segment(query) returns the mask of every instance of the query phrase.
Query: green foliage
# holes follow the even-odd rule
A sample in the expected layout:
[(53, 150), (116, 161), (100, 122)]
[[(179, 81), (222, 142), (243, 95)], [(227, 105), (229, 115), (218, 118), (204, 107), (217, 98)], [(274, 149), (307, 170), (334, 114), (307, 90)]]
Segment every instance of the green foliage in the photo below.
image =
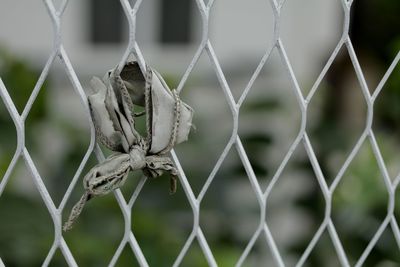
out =
[[(8, 89), (14, 103), (18, 111), (21, 113), (39, 77), (40, 73), (29, 65), (23, 60), (15, 57), (0, 47), (0, 70), (2, 79)], [(30, 116), (33, 119), (40, 119), (45, 113), (45, 95), (42, 95), (36, 99), (36, 108), (30, 111)], [(4, 120), (7, 115), (3, 113), (0, 114), (0, 119)], [(42, 86), (42, 90), (46, 89), (47, 85), (46, 83)]]
[[(35, 85), (40, 73), (28, 65), (22, 60), (14, 57), (4, 49), (0, 47), (0, 69), (1, 77), (18, 111), (21, 114), (32, 91)], [(0, 102), (0, 167), (0, 174), (4, 174), (16, 148), (16, 130), (13, 122), (3, 103)], [(46, 112), (45, 108), (46, 94), (41, 94), (37, 97), (35, 109), (31, 110), (30, 115), (30, 120), (33, 122), (40, 121)], [(47, 86), (46, 82), (42, 87), (43, 91)], [(32, 141), (28, 135), (27, 142)]]

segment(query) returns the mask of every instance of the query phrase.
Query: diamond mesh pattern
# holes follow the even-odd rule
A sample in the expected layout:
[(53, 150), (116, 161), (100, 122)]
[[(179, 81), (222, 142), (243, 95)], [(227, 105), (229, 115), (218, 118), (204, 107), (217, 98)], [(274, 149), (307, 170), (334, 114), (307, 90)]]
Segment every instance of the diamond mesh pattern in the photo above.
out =
[[(238, 101), (235, 101), (208, 36), (209, 14), (214, 1), (195, 0), (200, 11), (203, 28), (202, 40), (176, 90), (181, 91), (199, 58), (204, 51), (209, 58), (230, 108), (234, 122), (231, 136), (198, 196), (194, 194), (176, 155), (172, 152), (173, 159), (179, 171), (179, 178), (194, 215), (192, 231), (172, 266), (179, 266), (192, 243), (197, 240), (210, 266), (218, 266), (199, 224), (201, 201), (231, 148), (236, 149), (249, 179), (260, 208), (260, 223), (235, 266), (242, 266), (259, 236), (264, 235), (277, 266), (285, 266), (284, 262), (265, 219), (266, 204), (271, 193), (283, 170), (297, 147), (303, 145), (311, 163), (325, 200), (325, 216), (321, 224), (295, 266), (303, 266), (322, 234), (327, 231), (332, 241), (338, 257), (342, 266), (351, 266), (331, 217), (332, 196), (348, 167), (364, 142), (370, 142), (377, 162), (389, 195), (387, 215), (355, 265), (361, 267), (386, 228), (391, 227), (400, 248), (400, 230), (394, 215), (395, 191), (400, 181), (400, 175), (392, 179), (390, 178), (372, 129), (374, 103), (393, 70), (400, 60), (400, 51), (379, 84), (371, 95), (349, 36), (350, 10), (353, 1), (340, 0), (344, 11), (344, 24), (342, 37), (325, 65), (307, 96), (303, 96), (280, 37), (280, 12), (286, 0), (269, 0), (274, 16), (274, 35), (273, 44), (265, 53)], [(19, 158), (23, 158), (28, 169), (53, 220), (55, 231), (54, 241), (43, 263), (44, 267), (48, 265), (59, 247), (69, 266), (78, 266), (63, 236), (61, 225), (62, 221), (61, 214), (74, 188), (91, 153), (95, 152), (98, 159), (104, 161), (104, 156), (95, 142), (94, 128), (90, 119), (86, 96), (64, 49), (61, 36), (60, 20), (69, 0), (64, 0), (57, 10), (52, 0), (43, 0), (54, 27), (54, 48), (22, 113), (19, 114), (4, 84), (0, 78), (0, 95), (15, 125), (17, 133), (17, 148), (10, 164), (0, 184), (0, 197), (8, 181), (11, 174)], [(91, 131), (91, 142), (59, 206), (55, 205), (25, 145), (24, 123), (55, 59), (60, 61), (86, 111)], [(260, 72), (275, 48), (278, 53), (288, 75), (302, 115), (302, 121), (298, 134), (264, 192), (262, 189), (253, 170), (238, 133), (239, 117), (240, 109)], [(364, 131), (351, 151), (331, 185), (327, 184), (306, 131), (307, 111), (308, 104), (318, 89), (321, 82), (342, 47), (348, 51), (368, 108), (367, 122)], [(125, 223), (124, 236), (109, 265), (114, 267), (125, 246), (129, 245), (134, 253), (140, 266), (149, 266), (131, 228), (131, 209), (147, 178), (142, 178), (130, 199), (126, 200), (119, 189), (115, 191), (115, 196), (122, 211)], [(128, 0), (120, 0), (121, 4), (129, 23), (129, 44), (119, 64), (121, 70), (128, 57), (132, 54), (136, 57), (143, 71), (145, 70), (145, 62), (135, 38), (136, 15), (142, 2), (137, 0), (133, 7)], [(4, 264), (0, 258), (0, 266)]]

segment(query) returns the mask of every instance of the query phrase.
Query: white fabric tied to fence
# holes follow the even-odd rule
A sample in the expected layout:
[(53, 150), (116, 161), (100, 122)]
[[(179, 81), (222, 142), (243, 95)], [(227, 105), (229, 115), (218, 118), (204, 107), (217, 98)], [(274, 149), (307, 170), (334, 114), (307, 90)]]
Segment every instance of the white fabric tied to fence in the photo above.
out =
[[(235, 266), (242, 266), (259, 235), (265, 235), (270, 250), (277, 266), (285, 266), (283, 259), (266, 222), (266, 204), (273, 189), (287, 163), (298, 146), (303, 145), (309, 158), (325, 200), (325, 216), (321, 224), (297, 263), (296, 266), (303, 266), (318, 241), (324, 232), (328, 232), (342, 266), (351, 266), (331, 218), (332, 196), (348, 167), (364, 142), (370, 142), (389, 195), (387, 215), (355, 265), (361, 267), (387, 227), (390, 227), (400, 248), (400, 230), (394, 215), (395, 191), (400, 181), (400, 175), (392, 179), (390, 178), (372, 129), (374, 103), (400, 58), (400, 51), (372, 95), (369, 90), (349, 36), (350, 11), (353, 0), (340, 0), (344, 11), (344, 24), (342, 37), (321, 72), (307, 96), (303, 96), (280, 37), (280, 11), (286, 0), (269, 0), (274, 16), (274, 35), (273, 44), (265, 53), (238, 101), (235, 101), (208, 36), (209, 14), (214, 2), (211, 0), (206, 3), (201, 0), (195, 0), (200, 11), (203, 28), (202, 40), (190, 64), (186, 70), (177, 88), (178, 94), (182, 89), (191, 72), (203, 52), (207, 53), (230, 108), (234, 123), (230, 138), (198, 196), (194, 194), (176, 155), (173, 151), (172, 156), (179, 172), (179, 178), (193, 212), (193, 229), (172, 266), (179, 266), (192, 243), (197, 240), (210, 266), (218, 266), (199, 224), (201, 202), (221, 165), (231, 149), (236, 149), (246, 171), (260, 208), (260, 223)], [(273, 50), (277, 51), (288, 74), (300, 109), (302, 121), (298, 134), (277, 170), (272, 177), (265, 191), (262, 190), (253, 170), (238, 134), (239, 116), (240, 109), (261, 70), (269, 58)], [(328, 185), (324, 177), (306, 131), (307, 111), (308, 104), (318, 89), (321, 82), (342, 47), (346, 48), (349, 54), (368, 108), (367, 122), (363, 132), (332, 183)], [(86, 96), (64, 49), (61, 36), (60, 21), (69, 0), (64, 0), (57, 11), (51, 0), (43, 0), (54, 27), (54, 48), (22, 113), (19, 114), (3, 82), (0, 79), (0, 95), (15, 125), (17, 132), (17, 148), (13, 158), (0, 184), (0, 197), (8, 181), (11, 173), (20, 157), (24, 159), (45, 204), (51, 215), (55, 230), (54, 241), (42, 265), (47, 266), (53, 258), (56, 250), (60, 249), (69, 266), (78, 266), (63, 236), (61, 214), (74, 188), (90, 155), (94, 150), (100, 162), (105, 159), (95, 142), (95, 131), (91, 122), (91, 143), (59, 206), (55, 205), (25, 145), (24, 123), (27, 117), (53, 62), (58, 58), (64, 67), (69, 78), (85, 109), (89, 122), (90, 119)], [(119, 189), (114, 192), (125, 220), (125, 230), (123, 238), (109, 265), (114, 267), (126, 244), (130, 246), (141, 266), (149, 266), (131, 228), (131, 210), (136, 199), (147, 179), (143, 177), (129, 201), (125, 199)], [(128, 0), (120, 0), (129, 24), (129, 44), (119, 64), (119, 72), (131, 54), (137, 59), (142, 70), (145, 71), (146, 65), (135, 38), (136, 15), (142, 2), (137, 0), (132, 8)]]

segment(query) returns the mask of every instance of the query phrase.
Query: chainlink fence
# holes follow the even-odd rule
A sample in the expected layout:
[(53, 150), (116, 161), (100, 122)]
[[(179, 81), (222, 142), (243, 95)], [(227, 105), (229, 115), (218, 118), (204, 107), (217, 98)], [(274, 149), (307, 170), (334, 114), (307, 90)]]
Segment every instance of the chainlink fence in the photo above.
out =
[[(390, 227), (400, 248), (400, 230), (394, 215), (395, 192), (400, 180), (400, 176), (390, 177), (376, 140), (372, 125), (374, 114), (374, 103), (400, 59), (400, 52), (398, 53), (375, 90), (370, 91), (349, 37), (350, 14), (353, 0), (341, 0), (344, 16), (343, 32), (339, 42), (307, 95), (303, 95), (285, 50), (285, 46), (280, 37), (281, 10), (286, 0), (269, 0), (274, 16), (274, 33), (272, 46), (265, 53), (237, 102), (234, 98), (208, 36), (209, 15), (215, 1), (195, 0), (201, 15), (202, 25), (202, 38), (199, 46), (179, 83), (177, 89), (178, 93), (183, 89), (188, 78), (202, 54), (206, 54), (209, 58), (229, 106), (233, 119), (233, 127), (229, 140), (198, 195), (194, 193), (176, 154), (172, 152), (172, 157), (179, 171), (179, 178), (193, 213), (193, 226), (190, 234), (177, 256), (173, 266), (180, 266), (191, 245), (196, 241), (200, 245), (209, 266), (218, 266), (216, 261), (199, 223), (201, 202), (230, 150), (236, 150), (244, 167), (259, 205), (260, 218), (258, 226), (238, 260), (235, 266), (242, 266), (260, 235), (265, 236), (270, 251), (277, 266), (285, 266), (283, 257), (278, 248), (266, 220), (266, 208), (271, 192), (297, 147), (304, 146), (325, 199), (325, 215), (321, 224), (295, 266), (303, 266), (323, 234), (327, 232), (331, 239), (341, 266), (351, 266), (331, 217), (332, 203), (332, 196), (348, 167), (364, 143), (369, 142), (383, 178), (388, 194), (387, 215), (354, 266), (362, 266), (385, 230)], [(105, 158), (95, 141), (95, 131), (90, 118), (86, 96), (63, 45), (60, 24), (65, 9), (69, 1), (64, 0), (58, 9), (51, 0), (44, 0), (54, 31), (54, 48), (22, 113), (18, 112), (8, 92), (11, 88), (7, 88), (0, 78), (0, 95), (15, 125), (17, 134), (17, 149), (0, 184), (0, 197), (19, 158), (23, 159), (50, 214), (54, 224), (54, 241), (43, 263), (44, 267), (48, 265), (59, 248), (69, 266), (78, 266), (63, 236), (62, 223), (66, 219), (60, 217), (74, 188), (82, 175), (82, 171), (93, 151), (100, 162)], [(55, 205), (35, 165), (25, 144), (25, 121), (53, 64), (56, 60), (60, 61), (86, 111), (87, 118), (90, 123), (90, 144), (59, 206)], [(278, 52), (282, 63), (290, 79), (292, 91), (296, 98), (301, 116), (301, 124), (297, 135), (275, 173), (274, 172), (265, 191), (260, 186), (238, 132), (240, 109), (262, 69), (274, 51)], [(365, 128), (331, 184), (327, 183), (309, 138), (306, 128), (308, 104), (313, 98), (328, 70), (342, 48), (347, 49), (367, 106), (367, 116)], [(130, 199), (125, 199), (120, 190), (116, 190), (114, 195), (117, 200), (124, 218), (125, 228), (123, 237), (109, 265), (114, 267), (126, 245), (131, 248), (140, 266), (149, 266), (131, 226), (132, 208), (146, 180), (143, 176)], [(119, 65), (119, 71), (132, 54), (136, 59), (144, 72), (147, 64), (135, 39), (136, 16), (143, 1), (137, 0), (132, 7), (128, 0), (120, 0), (121, 4), (129, 23), (129, 43)], [(0, 266), (4, 265), (0, 258)]]

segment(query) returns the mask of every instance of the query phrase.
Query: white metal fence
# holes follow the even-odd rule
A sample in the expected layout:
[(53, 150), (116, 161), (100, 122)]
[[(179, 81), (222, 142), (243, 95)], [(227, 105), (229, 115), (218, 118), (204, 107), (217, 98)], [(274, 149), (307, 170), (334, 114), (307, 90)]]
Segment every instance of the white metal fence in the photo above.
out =
[[(211, 0), (205, 3), (201, 0), (196, 0), (198, 10), (200, 11), (203, 29), (201, 42), (178, 86), (178, 93), (182, 90), (191, 72), (202, 54), (207, 53), (230, 108), (234, 122), (230, 138), (199, 194), (195, 195), (176, 154), (172, 151), (172, 157), (178, 168), (180, 181), (193, 212), (193, 229), (175, 261), (173, 266), (179, 266), (192, 243), (197, 240), (210, 266), (218, 266), (216, 261), (199, 224), (201, 203), (218, 170), (231, 150), (236, 150), (246, 171), (260, 208), (260, 219), (259, 224), (235, 266), (242, 266), (260, 235), (264, 235), (277, 266), (285, 266), (282, 256), (277, 247), (266, 220), (266, 207), (270, 194), (295, 150), (299, 146), (304, 146), (311, 163), (325, 200), (325, 215), (321, 224), (297, 263), (296, 266), (303, 266), (318, 241), (324, 232), (328, 232), (342, 266), (351, 266), (331, 217), (332, 196), (349, 165), (364, 143), (368, 141), (371, 145), (389, 196), (387, 215), (355, 265), (361, 267), (386, 228), (391, 227), (398, 246), (400, 247), (400, 230), (394, 215), (395, 191), (400, 181), (400, 176), (390, 178), (372, 128), (374, 104), (382, 89), (400, 59), (400, 51), (372, 95), (371, 95), (349, 36), (350, 12), (353, 0), (340, 0), (345, 14), (342, 37), (318, 77), (307, 96), (303, 96), (280, 37), (280, 11), (286, 0), (269, 0), (274, 16), (274, 31), (273, 44), (265, 53), (238, 101), (235, 101), (208, 36), (209, 14), (215, 1)], [(54, 241), (43, 263), (44, 267), (50, 263), (57, 249), (61, 250), (69, 266), (78, 266), (63, 236), (61, 214), (74, 188), (91, 153), (95, 152), (99, 161), (105, 160), (103, 155), (95, 142), (95, 134), (90, 118), (85, 94), (63, 46), (60, 25), (61, 18), (69, 0), (64, 0), (57, 10), (52, 0), (43, 0), (54, 27), (54, 48), (22, 113), (19, 114), (7, 90), (13, 90), (6, 87), (0, 78), (0, 95), (15, 125), (17, 132), (17, 148), (10, 164), (0, 184), (0, 197), (19, 158), (23, 158), (51, 216), (54, 224)], [(55, 205), (25, 145), (25, 121), (55, 59), (60, 61), (85, 109), (91, 131), (91, 141), (86, 153), (67, 190), (59, 206)], [(278, 53), (289, 77), (298, 103), (302, 122), (296, 138), (291, 145), (279, 167), (270, 180), (266, 190), (262, 190), (251, 165), (238, 133), (239, 117), (240, 109), (260, 72), (275, 49)], [(318, 160), (311, 145), (306, 128), (308, 104), (318, 89), (321, 82), (342, 47), (348, 51), (368, 108), (368, 113), (365, 128), (332, 183), (328, 185), (320, 168)], [(116, 190), (115, 195), (124, 218), (125, 224), (124, 236), (109, 265), (115, 265), (125, 246), (130, 246), (141, 266), (149, 266), (131, 227), (131, 212), (133, 205), (146, 181), (143, 177), (129, 200), (125, 199), (120, 190)], [(142, 70), (145, 71), (145, 60), (135, 39), (136, 15), (140, 10), (141, 0), (137, 0), (132, 7), (128, 0), (120, 0), (121, 4), (129, 23), (129, 43), (125, 53), (122, 57), (119, 65), (120, 69), (132, 53), (138, 60)]]

